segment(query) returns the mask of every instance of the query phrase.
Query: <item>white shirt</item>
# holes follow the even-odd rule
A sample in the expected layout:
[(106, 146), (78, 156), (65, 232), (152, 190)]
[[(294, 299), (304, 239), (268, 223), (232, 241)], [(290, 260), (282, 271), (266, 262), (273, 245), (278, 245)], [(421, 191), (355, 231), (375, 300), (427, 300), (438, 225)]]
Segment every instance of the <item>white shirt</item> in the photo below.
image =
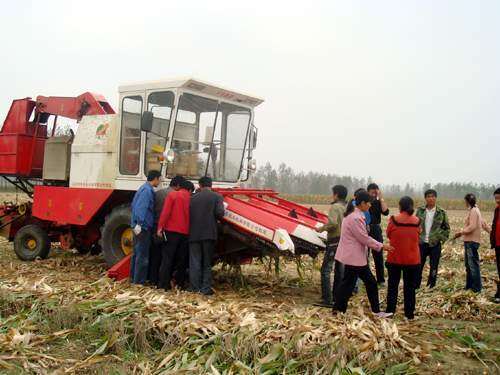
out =
[(425, 225), (425, 237), (424, 242), (427, 243), (429, 242), (429, 238), (431, 229), (433, 224), (434, 217), (436, 212), (436, 207), (435, 207), (431, 209), (426, 208)]

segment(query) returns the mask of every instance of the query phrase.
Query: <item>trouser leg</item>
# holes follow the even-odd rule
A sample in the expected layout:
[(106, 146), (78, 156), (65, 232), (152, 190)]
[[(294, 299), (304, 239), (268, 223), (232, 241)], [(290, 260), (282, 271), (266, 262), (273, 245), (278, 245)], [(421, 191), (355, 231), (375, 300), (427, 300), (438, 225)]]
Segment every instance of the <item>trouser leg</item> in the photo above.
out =
[(166, 232), (167, 241), (162, 246), (162, 262), (160, 267), (159, 280), (158, 287), (167, 290), (171, 289), (171, 284), (172, 276), (176, 262), (176, 253), (180, 238), (179, 234), (171, 232)]
[(416, 283), (416, 289), (420, 288), (423, 275), (423, 271), (428, 253), (428, 244), (423, 243), (419, 245), (421, 262), (419, 272), (417, 276)]
[(399, 286), (401, 274), (401, 267), (397, 265), (391, 264), (387, 264), (388, 276), (388, 286), (386, 304), (386, 312), (395, 313), (397, 304)]
[(333, 267), (335, 254), (332, 244), (328, 244), (325, 251), (321, 268), (321, 283), (322, 299), (323, 303), (330, 304), (332, 303), (332, 286), (331, 275)]
[(344, 265), (344, 274), (341, 282), (336, 291), (334, 310), (342, 312), (346, 311), (349, 299), (351, 297), (358, 275), (358, 271), (359, 267)]
[(149, 270), (149, 275), (148, 279), (153, 285), (157, 285), (159, 280), (159, 270), (161, 265), (162, 255), (161, 244), (162, 246), (162, 241), (154, 236), (152, 240), (150, 253)]
[(471, 288), (474, 292), (479, 293), (482, 288), (482, 284), (480, 270), (480, 262), (479, 255), (478, 251), (480, 244), (476, 242), (468, 242), (466, 250), (467, 252), (467, 257), (469, 272), (470, 272)]
[(207, 240), (208, 241), (203, 241), (202, 246), (203, 247), (202, 254), (202, 279), (201, 292), (205, 294), (212, 292), (212, 262), (215, 249), (215, 241)]
[(500, 298), (500, 247), (496, 247), (495, 250), (496, 262), (498, 278), (497, 281), (497, 291), (495, 295), (495, 298)]
[(358, 272), (358, 276), (364, 283), (367, 294), (370, 304), (372, 312), (376, 313), (380, 312), (380, 306), (379, 299), (377, 282), (370, 269), (367, 264), (366, 266), (360, 268)]
[(414, 314), (416, 302), (416, 290), (415, 288), (416, 284), (416, 280), (418, 276), (419, 270), (419, 266), (404, 266), (403, 269), (403, 278), (404, 286), (403, 284), (404, 302), (404, 308), (405, 316), (409, 319), (414, 319)]
[(202, 242), (189, 242), (189, 276), (190, 286), (193, 291), (197, 292), (201, 292), (202, 278)]
[(334, 276), (332, 288), (332, 302), (334, 302), (337, 294), (337, 290), (339, 287), (341, 283), (344, 276), (344, 264), (338, 261), (335, 261), (334, 266)]
[(143, 230), (139, 235), (135, 237), (134, 250), (134, 254), (132, 258), (133, 264), (131, 268), (133, 270), (132, 283), (144, 285), (146, 281), (148, 274), (149, 258), (151, 239), (151, 232), (147, 230)]
[(429, 276), (427, 284), (430, 288), (433, 288), (436, 284), (438, 272), (439, 263), (441, 254), (441, 244), (439, 244), (429, 249), (430, 265), (430, 269)]
[[(372, 256), (373, 256), (376, 274), (376, 279), (379, 284), (385, 282), (384, 271), (384, 259), (382, 251), (377, 251), (372, 249), (371, 252)], [(370, 236), (379, 242), (383, 242), (383, 237), (382, 230), (380, 225), (375, 224), (370, 226)]]
[(181, 288), (185, 288), (186, 283), (187, 279), (187, 275), (186, 273), (188, 265), (189, 259), (189, 252), (188, 237), (184, 235), (181, 235), (176, 252), (176, 263), (174, 267), (175, 271), (175, 278), (177, 285)]
[(465, 289), (468, 290), (472, 288), (472, 282), (469, 264), (468, 255), (469, 254), (468, 249), (467, 243), (464, 243), (464, 264), (466, 272), (466, 278)]

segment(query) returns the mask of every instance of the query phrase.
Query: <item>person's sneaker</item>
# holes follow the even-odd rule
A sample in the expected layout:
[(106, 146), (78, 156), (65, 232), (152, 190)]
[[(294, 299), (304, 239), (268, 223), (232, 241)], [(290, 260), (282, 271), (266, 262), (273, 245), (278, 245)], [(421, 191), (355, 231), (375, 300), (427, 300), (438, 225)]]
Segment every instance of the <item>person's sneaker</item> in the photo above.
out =
[(388, 318), (393, 316), (394, 314), (392, 313), (384, 312), (380, 311), (382, 312), (374, 313), (374, 315), (380, 318)]
[(214, 289), (210, 289), (207, 291), (203, 291), (202, 294), (206, 296), (210, 296), (215, 294), (216, 293), (212, 290)]

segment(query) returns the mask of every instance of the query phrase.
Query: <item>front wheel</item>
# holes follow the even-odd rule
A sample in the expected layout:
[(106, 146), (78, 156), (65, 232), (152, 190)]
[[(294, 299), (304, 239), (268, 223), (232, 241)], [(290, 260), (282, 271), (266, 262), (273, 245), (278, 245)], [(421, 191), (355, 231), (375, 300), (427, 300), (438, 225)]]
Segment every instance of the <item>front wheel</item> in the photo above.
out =
[(39, 226), (34, 224), (22, 227), (16, 234), (14, 238), (14, 250), (16, 254), (21, 260), (30, 261), (34, 260), (38, 258), (46, 259), (49, 255), (51, 244), (49, 237), (46, 231)]
[(100, 244), (104, 258), (109, 267), (111, 267), (123, 258), (133, 252), (133, 232), (130, 226), (131, 220), (131, 210), (130, 205), (123, 205), (114, 208), (111, 212), (105, 219), (104, 225), (101, 228), (101, 237)]

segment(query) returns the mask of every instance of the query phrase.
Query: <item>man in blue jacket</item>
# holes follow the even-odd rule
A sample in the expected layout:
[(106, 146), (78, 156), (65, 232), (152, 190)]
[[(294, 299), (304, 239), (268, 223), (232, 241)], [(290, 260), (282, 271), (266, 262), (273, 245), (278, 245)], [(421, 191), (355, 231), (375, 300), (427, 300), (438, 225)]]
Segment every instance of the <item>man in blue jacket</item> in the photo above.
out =
[(138, 190), (134, 196), (132, 203), (132, 215), (131, 224), (134, 234), (134, 250), (131, 261), (130, 270), (130, 274), (131, 282), (135, 284), (145, 284), (148, 275), (149, 255), (153, 228), (154, 230), (155, 213), (154, 209), (155, 205), (154, 188), (159, 185), (161, 176), (160, 172), (156, 170), (148, 171), (147, 181)]

